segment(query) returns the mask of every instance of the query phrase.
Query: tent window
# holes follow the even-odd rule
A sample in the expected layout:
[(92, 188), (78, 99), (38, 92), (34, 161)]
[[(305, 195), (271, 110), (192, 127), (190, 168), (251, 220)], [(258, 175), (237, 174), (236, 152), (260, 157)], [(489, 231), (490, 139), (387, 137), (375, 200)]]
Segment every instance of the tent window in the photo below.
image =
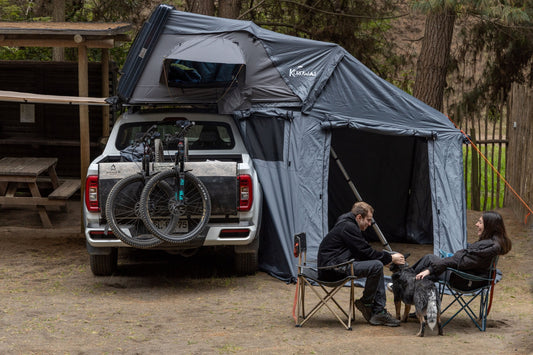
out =
[(162, 79), (168, 86), (175, 87), (196, 87), (200, 86), (207, 87), (225, 87), (237, 84), (237, 76), (241, 68), (242, 64), (235, 64), (200, 62), (176, 59), (165, 59)]
[(252, 158), (267, 161), (283, 161), (284, 124), (284, 120), (271, 117), (263, 117), (256, 115), (247, 120), (246, 132), (248, 148)]

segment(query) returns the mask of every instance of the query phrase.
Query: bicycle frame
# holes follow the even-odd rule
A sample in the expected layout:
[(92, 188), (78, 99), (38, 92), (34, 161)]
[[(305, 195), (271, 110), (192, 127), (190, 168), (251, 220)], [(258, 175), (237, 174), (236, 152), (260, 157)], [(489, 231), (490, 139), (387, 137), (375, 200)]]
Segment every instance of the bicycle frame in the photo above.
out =
[(139, 205), (141, 217), (146, 227), (158, 238), (167, 242), (176, 244), (185, 243), (201, 243), (205, 237), (202, 233), (208, 222), (211, 210), (210, 199), (207, 189), (199, 179), (190, 172), (185, 170), (185, 162), (187, 158), (186, 133), (193, 126), (194, 122), (183, 120), (176, 123), (178, 130), (172, 134), (167, 135), (165, 141), (168, 142), (177, 143), (177, 150), (173, 167), (158, 173), (148, 180), (142, 192)]
[(186, 158), (186, 149), (185, 145), (186, 137), (185, 138), (187, 131), (196, 123), (187, 120), (176, 123), (181, 129), (177, 136), (178, 140), (178, 147), (176, 155), (175, 164), (176, 176), (178, 180), (178, 188), (174, 196), (175, 202), (176, 200), (178, 209), (184, 205), (185, 194), (184, 190), (185, 186), (185, 169), (184, 165)]
[(150, 163), (153, 159), (153, 153), (152, 148), (153, 140), (161, 135), (157, 130), (157, 125), (153, 125), (145, 132), (143, 136), (139, 141), (139, 143), (143, 142), (144, 144), (143, 150), (142, 165), (142, 173), (144, 177), (150, 177)]

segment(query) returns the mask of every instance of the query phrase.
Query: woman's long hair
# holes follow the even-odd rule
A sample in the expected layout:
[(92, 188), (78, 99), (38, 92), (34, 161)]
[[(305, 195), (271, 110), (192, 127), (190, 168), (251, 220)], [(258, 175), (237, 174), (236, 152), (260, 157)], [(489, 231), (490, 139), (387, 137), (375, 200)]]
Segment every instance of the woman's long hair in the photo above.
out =
[(484, 229), (480, 236), (480, 240), (489, 239), (493, 238), (497, 241), (500, 246), (501, 250), (500, 254), (502, 255), (506, 254), (511, 250), (512, 246), (512, 241), (508, 238), (502, 216), (498, 213), (494, 211), (485, 211), (482, 216)]

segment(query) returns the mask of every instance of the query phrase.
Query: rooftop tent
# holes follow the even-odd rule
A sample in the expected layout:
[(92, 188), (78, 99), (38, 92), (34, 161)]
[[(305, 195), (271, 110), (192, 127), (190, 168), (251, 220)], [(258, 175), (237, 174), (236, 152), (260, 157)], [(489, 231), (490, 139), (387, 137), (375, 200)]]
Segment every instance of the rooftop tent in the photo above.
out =
[[(466, 206), (463, 182), (462, 157), (462, 135), (444, 115), (378, 77), (338, 45), (288, 36), (262, 29), (251, 22), (211, 17), (177, 11), (162, 4), (154, 12), (135, 40), (126, 61), (118, 89), (119, 98), (124, 104), (137, 105), (159, 103), (217, 103), (218, 112), (232, 114), (238, 122), (263, 188), (265, 198), (260, 249), (260, 265), (262, 269), (282, 279), (292, 280), (296, 273), (296, 261), (292, 254), (292, 238), (295, 233), (306, 231), (310, 258), (316, 254), (320, 242), (340, 214), (348, 211), (356, 199), (340, 169), (341, 165), (364, 199), (376, 208), (375, 218), (388, 241), (423, 243), (433, 243), (435, 253), (440, 249), (455, 251), (466, 246)], [(226, 80), (209, 84), (172, 86), (162, 79), (165, 60), (185, 60), (184, 70), (199, 63), (220, 63), (244, 66), (239, 73), (234, 65), (226, 68)], [(334, 162), (329, 156), (332, 148), (340, 159)]]
[[(156, 104), (217, 104), (220, 113), (230, 114), (237, 109), (249, 109), (253, 103), (268, 103), (272, 102), (299, 105), (299, 98), (289, 89), (272, 63), (261, 42), (246, 28), (257, 27), (249, 22), (215, 18), (219, 24), (212, 23), (209, 17), (176, 11), (171, 6), (161, 5), (156, 8), (135, 39), (124, 66), (122, 76), (118, 86), (118, 95), (122, 102), (131, 105)], [(165, 84), (164, 75), (165, 61), (171, 58), (211, 63), (244, 64), (238, 73), (239, 78), (228, 90), (227, 86), (215, 84), (210, 86), (182, 88)], [(181, 21), (192, 21), (186, 25)]]

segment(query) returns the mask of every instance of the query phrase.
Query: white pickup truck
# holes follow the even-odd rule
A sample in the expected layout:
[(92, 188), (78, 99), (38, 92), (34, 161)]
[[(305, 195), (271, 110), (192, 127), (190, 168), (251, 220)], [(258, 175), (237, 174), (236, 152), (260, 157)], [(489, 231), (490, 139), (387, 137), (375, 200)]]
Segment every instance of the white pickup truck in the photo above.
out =
[[(246, 149), (232, 116), (209, 113), (189, 113), (166, 110), (152, 111), (137, 110), (136, 112), (122, 114), (115, 124), (102, 154), (92, 161), (88, 169), (84, 197), (84, 224), (87, 249), (90, 256), (90, 263), (93, 274), (100, 276), (113, 274), (117, 267), (118, 248), (132, 247), (115, 236), (106, 219), (105, 208), (107, 196), (116, 182), (123, 178), (141, 171), (141, 162), (125, 162), (120, 153), (133, 143), (137, 136), (155, 124), (162, 133), (167, 126), (175, 125), (176, 120), (186, 119), (195, 122), (195, 126), (188, 133), (188, 161), (197, 167), (191, 172), (200, 179), (208, 190), (211, 202), (211, 211), (207, 227), (191, 242), (176, 244), (165, 242), (151, 249), (165, 250), (187, 256), (192, 255), (201, 247), (226, 246), (233, 248), (235, 271), (240, 274), (249, 274), (256, 271), (258, 264), (259, 230), (261, 218), (262, 198), (262, 191), (250, 157)], [(176, 153), (171, 146), (163, 152), (168, 161)], [(217, 176), (217, 169), (212, 167), (224, 163), (224, 176)]]

